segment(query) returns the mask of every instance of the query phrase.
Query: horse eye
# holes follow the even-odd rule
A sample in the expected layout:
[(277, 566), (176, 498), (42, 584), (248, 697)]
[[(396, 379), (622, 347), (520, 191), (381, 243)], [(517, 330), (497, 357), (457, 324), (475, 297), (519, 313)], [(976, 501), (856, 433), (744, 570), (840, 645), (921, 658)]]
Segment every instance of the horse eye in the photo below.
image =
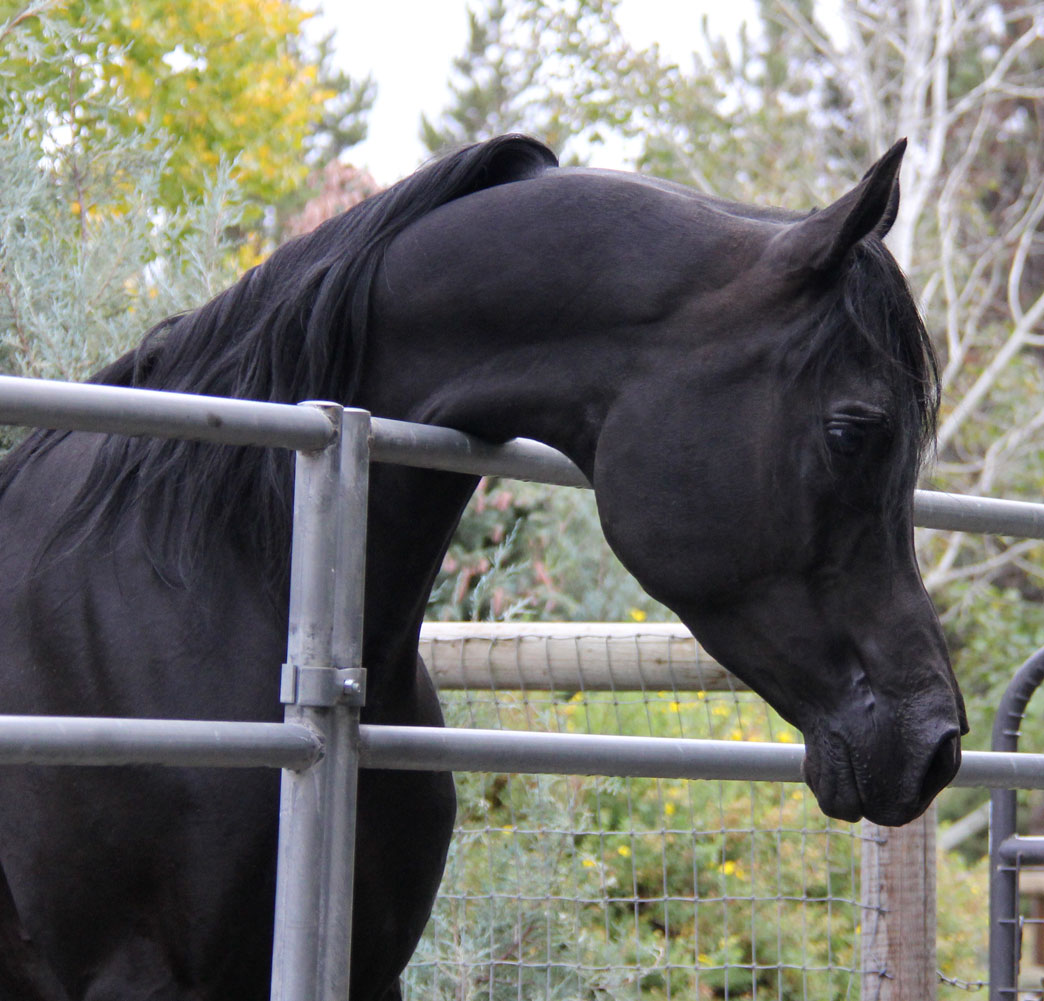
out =
[(847, 421), (835, 420), (828, 423), (826, 429), (828, 444), (832, 451), (845, 456), (853, 456), (860, 451), (866, 436), (866, 428), (858, 424)]

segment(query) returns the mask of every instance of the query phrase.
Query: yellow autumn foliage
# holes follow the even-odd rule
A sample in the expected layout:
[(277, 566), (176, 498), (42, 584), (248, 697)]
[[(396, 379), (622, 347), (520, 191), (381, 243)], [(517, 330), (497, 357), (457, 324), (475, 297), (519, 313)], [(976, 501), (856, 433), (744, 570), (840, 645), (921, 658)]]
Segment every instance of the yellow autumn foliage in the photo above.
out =
[[(82, 30), (82, 73), (73, 83), (80, 102), (72, 128), (81, 136), (92, 128), (119, 129), (128, 132), (153, 127), (171, 140), (172, 152), (160, 196), (170, 209), (198, 196), (220, 160), (236, 160), (238, 184), (246, 199), (261, 205), (273, 204), (300, 186), (306, 175), (305, 150), (332, 93), (320, 84), (319, 67), (304, 54), (300, 30), (311, 14), (291, 0), (123, 0), (77, 1), (56, 4), (46, 16), (74, 34)], [(39, 69), (28, 63), (15, 71), (25, 87), (40, 86)], [(0, 1), (0, 21), (11, 17), (21, 6)], [(106, 105), (125, 109), (117, 119), (105, 114)]]

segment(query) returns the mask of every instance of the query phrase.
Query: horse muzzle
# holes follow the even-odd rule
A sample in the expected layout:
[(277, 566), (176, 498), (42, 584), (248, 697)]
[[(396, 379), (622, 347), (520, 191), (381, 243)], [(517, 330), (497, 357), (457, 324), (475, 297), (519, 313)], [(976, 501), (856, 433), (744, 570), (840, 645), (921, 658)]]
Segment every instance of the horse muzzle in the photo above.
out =
[(851, 822), (864, 818), (882, 826), (901, 826), (914, 820), (924, 812), (936, 796), (956, 775), (961, 763), (960, 725), (951, 723), (925, 728), (935, 736), (905, 740), (897, 734), (874, 734), (875, 741), (862, 740), (860, 733), (838, 727), (820, 728), (806, 737), (806, 756), (803, 770), (805, 780), (813, 792), (823, 812), (830, 817)]

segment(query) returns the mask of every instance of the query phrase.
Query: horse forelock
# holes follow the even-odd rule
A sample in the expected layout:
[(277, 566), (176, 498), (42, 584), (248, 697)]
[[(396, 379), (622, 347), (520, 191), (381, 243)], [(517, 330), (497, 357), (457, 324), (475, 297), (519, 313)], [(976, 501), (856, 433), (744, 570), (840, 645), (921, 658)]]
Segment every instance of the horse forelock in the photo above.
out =
[[(351, 404), (360, 376), (366, 341), (371, 286), (387, 244), (407, 226), (442, 205), (483, 189), (531, 177), (558, 164), (554, 154), (540, 142), (521, 135), (508, 135), (460, 149), (430, 163), (398, 183), (276, 250), (270, 258), (199, 309), (164, 320), (149, 332), (138, 347), (92, 377), (91, 382), (286, 403), (316, 398)], [(283, 450), (209, 445), (197, 442), (111, 436), (101, 447), (83, 486), (70, 502), (58, 536), (45, 540), (46, 552), (64, 551), (98, 530), (111, 529), (133, 510), (155, 529), (145, 537), (149, 556), (159, 574), (174, 583), (186, 583), (205, 561), (214, 532), (230, 534), (272, 572), (274, 586), (281, 590), (287, 583), (292, 490), (290, 455)], [(24, 467), (59, 444), (69, 432), (37, 430), (0, 463), (0, 495)]]
[(792, 342), (784, 346), (792, 379), (811, 389), (823, 407), (840, 373), (860, 368), (867, 382), (883, 386), (889, 395), (893, 421), (892, 434), (896, 443), (890, 468), (881, 471), (885, 504), (896, 514), (911, 503), (913, 487), (924, 464), (932, 457), (940, 397), (939, 374), (933, 345), (901, 268), (879, 239), (870, 236), (852, 249), (824, 298), (822, 311), (811, 326), (794, 332)]
[(941, 392), (937, 359), (933, 344), (904, 275), (896, 261), (878, 239), (867, 239), (857, 246), (846, 274), (843, 287), (845, 312), (854, 328), (889, 363), (892, 389), (913, 419), (907, 425), (919, 464), (929, 456), (934, 445)]

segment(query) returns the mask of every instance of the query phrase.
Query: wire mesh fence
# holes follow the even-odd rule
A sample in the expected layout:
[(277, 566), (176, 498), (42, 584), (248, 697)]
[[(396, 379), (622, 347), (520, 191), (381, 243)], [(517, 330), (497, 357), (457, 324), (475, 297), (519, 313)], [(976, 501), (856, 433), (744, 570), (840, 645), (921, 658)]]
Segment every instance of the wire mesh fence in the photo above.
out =
[[(624, 998), (838, 999), (859, 997), (859, 931), (865, 911), (859, 893), (860, 828), (825, 819), (804, 787), (767, 784), (519, 775), (458, 775), (458, 825), (439, 901), (404, 983), (406, 997), (439, 999)], [(458, 726), (743, 740), (799, 741), (801, 736), (762, 703), (678, 642), (665, 646), (662, 632), (648, 631), (648, 647), (634, 628), (622, 634), (500, 638), (485, 649), (500, 688), (478, 686), (480, 667), (471, 659), (464, 690), (442, 692), (447, 721)], [(572, 679), (570, 689), (532, 688), (533, 644), (542, 644), (551, 672)], [(461, 644), (440, 652), (436, 643), (425, 651), (443, 679), (470, 656)], [(693, 687), (694, 660), (719, 689)], [(515, 656), (519, 672), (510, 690), (504, 673)]]

